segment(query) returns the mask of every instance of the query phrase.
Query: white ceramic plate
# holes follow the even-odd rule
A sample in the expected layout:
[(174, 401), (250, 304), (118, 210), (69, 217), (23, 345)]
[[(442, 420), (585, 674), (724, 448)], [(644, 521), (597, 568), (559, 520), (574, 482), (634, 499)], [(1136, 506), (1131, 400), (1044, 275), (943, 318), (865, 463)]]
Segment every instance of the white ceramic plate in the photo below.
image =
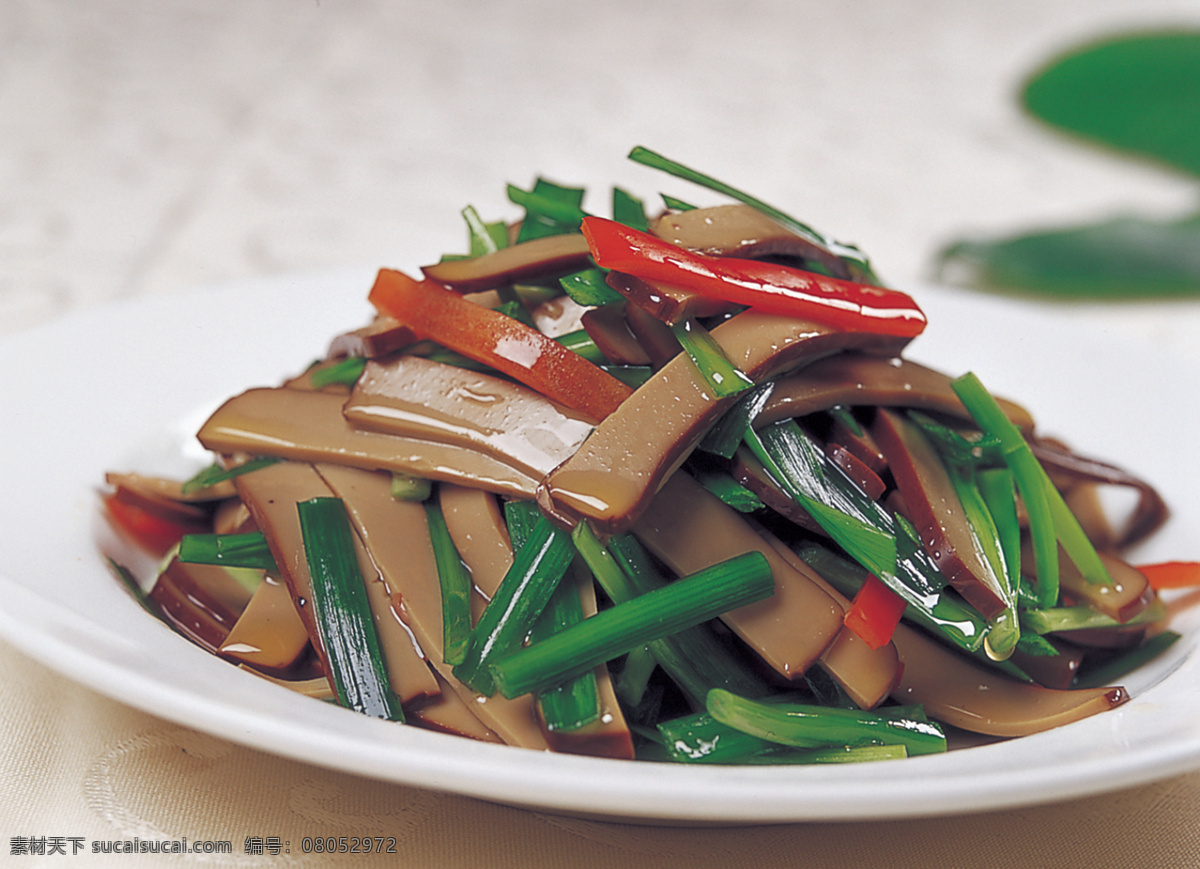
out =
[[(191, 444), (191, 434), (214, 404), (252, 385), (274, 384), (321, 354), (335, 331), (365, 323), (371, 268), (248, 281), (236, 285), (85, 311), (0, 342), (4, 410), (0, 417), (0, 443), (4, 444), (3, 559), (0, 563), (0, 634), (44, 664), (106, 695), (164, 718), (280, 755), (367, 776), (546, 810), (654, 822), (758, 823), (826, 819), (890, 818), (999, 808), (1120, 788), (1200, 767), (1199, 612), (1185, 613), (1176, 623), (1186, 634), (1166, 658), (1125, 681), (1135, 698), (1116, 711), (1021, 740), (901, 761), (829, 767), (708, 768), (634, 763), (547, 754), (483, 744), (373, 720), (275, 688), (206, 654), (146, 615), (109, 575), (94, 545), (97, 492), (107, 469), (189, 473), (205, 461)], [(1019, 399), (1034, 411), (1044, 431), (1061, 435), (1086, 452), (1115, 460), (1157, 483), (1176, 510), (1171, 525), (1139, 557), (1200, 558), (1200, 474), (1191, 452), (1200, 424), (1198, 375), (1144, 346), (1075, 322), (1078, 314), (929, 289), (917, 293), (932, 322), (908, 355), (956, 373), (972, 368), (992, 390)]]

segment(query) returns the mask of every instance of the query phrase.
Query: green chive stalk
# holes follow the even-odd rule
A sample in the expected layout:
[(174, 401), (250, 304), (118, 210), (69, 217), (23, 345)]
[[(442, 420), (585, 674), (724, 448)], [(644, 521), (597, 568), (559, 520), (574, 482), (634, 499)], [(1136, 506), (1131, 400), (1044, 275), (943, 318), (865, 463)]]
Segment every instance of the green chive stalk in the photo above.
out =
[(951, 382), (953, 389), (981, 429), (998, 440), (1007, 465), (1012, 470), (1029, 518), (1031, 541), (1034, 549), (1039, 598), (1043, 607), (1052, 606), (1058, 599), (1058, 544), (1090, 583), (1111, 584), (1112, 580), (1084, 531), (1030, 448), (1017, 426), (1012, 423), (975, 374), (968, 373)]
[(694, 367), (703, 380), (718, 398), (725, 398), (739, 394), (754, 386), (753, 381), (732, 362), (718, 343), (695, 318), (689, 318), (671, 326), (672, 332), (691, 360)]
[(358, 380), (365, 368), (367, 361), (366, 357), (352, 356), (341, 360), (333, 364), (313, 372), (310, 379), (314, 388), (319, 389), (332, 385), (338, 385), (353, 386)]
[(201, 564), (219, 565), (232, 568), (244, 568), (262, 570), (276, 570), (277, 566), (263, 532), (256, 531), (236, 534), (195, 534), (185, 535), (180, 542), (178, 557), (181, 562)]
[(201, 471), (185, 482), (182, 487), (182, 494), (189, 495), (217, 484), (271, 465), (282, 460), (277, 457), (267, 457), (263, 456), (251, 459), (237, 466), (226, 469), (215, 463), (207, 468)]
[(569, 535), (553, 526), (545, 517), (539, 517), (525, 544), (517, 549), (513, 563), (473, 630), (464, 661), (453, 668), (454, 676), (480, 694), (491, 696), (496, 689), (490, 665), (498, 657), (520, 645), (545, 607), (568, 568), (575, 553)]
[(470, 574), (453, 542), (440, 507), (436, 503), (426, 502), (425, 509), (430, 537), (439, 579), (442, 605), (443, 640), (443, 662), (452, 665), (460, 664), (465, 660), (472, 630), (471, 611), (471, 598), (472, 582)]
[(764, 599), (774, 592), (774, 580), (768, 563), (762, 553), (750, 552), (678, 580), (653, 592), (613, 606), (542, 641), (512, 652), (494, 661), (492, 671), (496, 685), (503, 695), (511, 698), (556, 684), (658, 638), (665, 637), (718, 616), (730, 610)]
[(839, 709), (792, 703), (765, 703), (744, 698), (715, 688), (708, 696), (707, 711), (718, 721), (761, 739), (801, 748), (816, 748), (835, 745), (859, 745), (880, 744), (903, 745), (910, 756), (946, 752), (946, 737), (938, 724), (925, 720), (892, 717), (859, 710)]
[(312, 582), (312, 606), (319, 634), (327, 656), (339, 704), (364, 714), (389, 720), (404, 721), (403, 711), (389, 684), (387, 669), (376, 633), (363, 578), (355, 550), (353, 532), (343, 502), (338, 498), (322, 497), (297, 504), (306, 557)]

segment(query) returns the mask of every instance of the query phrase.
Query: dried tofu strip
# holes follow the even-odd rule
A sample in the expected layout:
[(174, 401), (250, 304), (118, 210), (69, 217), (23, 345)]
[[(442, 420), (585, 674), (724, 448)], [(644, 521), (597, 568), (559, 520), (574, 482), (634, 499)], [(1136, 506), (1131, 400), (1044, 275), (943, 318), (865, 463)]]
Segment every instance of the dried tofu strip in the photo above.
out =
[[(716, 397), (697, 374), (689, 357), (678, 354), (603, 421), (578, 451), (543, 480), (538, 492), (539, 505), (563, 525), (574, 525), (583, 518), (592, 521), (598, 533), (618, 533), (630, 527), (664, 481), (686, 457), (711, 424), (734, 399)], [(786, 369), (845, 349), (868, 349), (897, 353), (904, 342), (891, 336), (838, 331), (822, 325), (748, 310), (715, 327), (710, 333), (734, 364), (757, 383)]]
[(508, 744), (544, 750), (550, 747), (537, 720), (533, 698), (529, 696), (508, 700), (499, 695), (489, 698), (478, 696), (453, 677), (450, 667), (443, 662), (441, 592), (424, 507), (419, 503), (400, 501), (392, 497), (389, 475), (341, 466), (321, 465), (320, 470), (324, 478), (346, 505), (352, 522), (385, 583), (400, 602), (400, 610), (435, 670), (482, 722)]
[(769, 560), (775, 579), (775, 593), (769, 599), (728, 612), (721, 619), (774, 669), (790, 679), (805, 672), (831, 644), (843, 626), (844, 608), (807, 575), (799, 572), (780, 556), (742, 517), (686, 474), (677, 473), (668, 480), (633, 528), (633, 533), (656, 555), (680, 576), (690, 574), (732, 557), (752, 551), (759, 551)]
[[(325, 673), (331, 672), (321, 645), (311, 605), (312, 587), (296, 505), (316, 497), (329, 497), (335, 494), (312, 466), (306, 463), (280, 462), (236, 478), (236, 487), (268, 541), (280, 572), (286, 580), (315, 648), (325, 664)], [(394, 608), (392, 601), (360, 539), (355, 538), (355, 547), (363, 574), (374, 622), (387, 666), (392, 690), (403, 703), (439, 693), (437, 683)]]
[(488, 455), (526, 475), (540, 479), (577, 450), (593, 429), (592, 423), (525, 386), (487, 374), (412, 356), (400, 356), (385, 362), (369, 361), (342, 413), (357, 428), (455, 446)]
[(309, 638), (306, 626), (298, 614), (291, 594), (284, 580), (267, 573), (219, 650), (222, 655), (259, 669), (273, 672), (283, 670), (295, 663), (308, 646)]
[(902, 623), (897, 627), (894, 638), (903, 666), (901, 679), (892, 696), (900, 704), (922, 704), (930, 717), (947, 724), (977, 733), (1007, 737), (1025, 736), (1073, 722), (1120, 705), (1130, 698), (1122, 687), (1069, 690), (1059, 690), (1018, 682), (998, 673), (984, 669)]
[[(971, 418), (951, 387), (951, 378), (938, 371), (899, 357), (887, 358), (851, 352), (829, 357), (778, 379), (767, 402), (755, 420), (755, 426), (760, 427), (784, 419), (803, 416), (840, 405), (906, 407), (942, 413), (965, 419)], [(998, 399), (1007, 417), (1026, 432), (1034, 428), (1034, 420), (1027, 410), (1014, 402)]]
[(342, 415), (345, 394), (277, 388), (257, 388), (243, 393), (227, 401), (205, 423), (197, 435), (202, 445), (215, 452), (275, 456), (299, 461), (330, 462), (371, 470), (383, 469), (431, 479), (463, 482), (503, 494), (528, 498), (535, 492), (536, 480), (496, 459), (461, 447), (355, 429)]
[[(895, 689), (901, 674), (898, 652), (894, 644), (890, 642), (874, 650), (853, 631), (843, 625), (832, 642), (821, 654), (819, 664), (846, 692), (857, 705), (864, 709), (872, 708), (881, 702)], [(786, 562), (824, 590), (846, 611), (852, 602), (831, 586), (783, 543), (763, 529), (756, 530)]]

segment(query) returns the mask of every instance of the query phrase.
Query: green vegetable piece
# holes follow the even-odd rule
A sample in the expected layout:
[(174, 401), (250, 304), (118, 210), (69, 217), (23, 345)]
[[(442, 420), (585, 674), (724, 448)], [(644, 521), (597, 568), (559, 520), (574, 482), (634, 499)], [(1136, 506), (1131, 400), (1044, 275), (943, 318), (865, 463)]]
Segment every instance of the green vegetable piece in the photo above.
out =
[(731, 361), (720, 346), (694, 317), (670, 326), (672, 332), (691, 360), (695, 369), (717, 397), (722, 398), (733, 396), (753, 387), (754, 382)]
[(536, 181), (532, 191), (525, 191), (513, 185), (508, 185), (507, 190), (509, 200), (525, 208), (526, 213), (518, 235), (518, 243), (541, 237), (577, 232), (585, 214), (581, 206), (585, 190), (578, 188), (568, 188), (540, 178)]
[(566, 276), (560, 279), (562, 290), (574, 301), (583, 306), (594, 307), (623, 301), (623, 297), (606, 283), (604, 270), (597, 268), (589, 268)]
[[(480, 694), (490, 696), (496, 691), (490, 665), (499, 656), (520, 645), (547, 604), (570, 564), (575, 552), (569, 535), (554, 526), (544, 516), (539, 516), (526, 541), (516, 551), (513, 563), (474, 628), (464, 661), (453, 668), (454, 676)], [(550, 687), (565, 681), (565, 677), (541, 687)]]
[(1030, 531), (1038, 574), (1039, 600), (1043, 606), (1051, 606), (1058, 600), (1058, 547), (1059, 543), (1087, 581), (1098, 584), (1111, 584), (1112, 580), (1089, 539), (1063, 498), (1033, 454), (1020, 431), (1005, 415), (999, 405), (974, 374), (968, 373), (951, 382), (953, 389), (983, 431), (999, 440), (1005, 460), (1012, 472), (1029, 516)]
[(941, 753), (946, 752), (946, 737), (938, 724), (926, 720), (899, 718), (862, 711), (789, 703), (765, 703), (747, 699), (715, 688), (708, 696), (707, 711), (716, 720), (761, 739), (802, 748), (813, 748), (835, 745), (899, 744), (904, 746), (909, 755)]
[(485, 223), (480, 217), (474, 207), (468, 206), (462, 210), (462, 214), (468, 226), (468, 248), (470, 257), (477, 257), (488, 253), (492, 253), (508, 246), (508, 233), (506, 225), (502, 222)]
[(335, 384), (340, 385), (353, 386), (360, 376), (365, 368), (367, 360), (365, 357), (349, 357), (327, 367), (314, 371), (311, 377), (313, 387), (319, 389)]
[(398, 472), (392, 472), (392, 479), (390, 491), (391, 496), (396, 500), (420, 502), (428, 499), (432, 491), (432, 483), (429, 479), (416, 477)]
[(649, 642), (701, 623), (730, 610), (763, 599), (773, 593), (774, 582), (769, 565), (762, 553), (750, 552), (705, 569), (652, 592), (613, 606), (544, 640), (509, 653), (491, 664), (496, 685), (505, 697), (514, 697), (554, 685)]
[(181, 562), (202, 564), (219, 565), (232, 568), (244, 568), (260, 570), (277, 570), (276, 562), (262, 532), (256, 531), (236, 534), (195, 534), (185, 535), (180, 542), (178, 557)]
[(641, 146), (636, 146), (628, 156), (631, 160), (660, 170), (732, 198), (756, 209), (781, 223), (793, 231), (814, 243), (831, 250), (859, 273), (860, 277), (870, 283), (878, 283), (865, 256), (855, 247), (829, 241), (811, 227), (800, 222), (776, 208), (744, 192)]
[(353, 541), (353, 532), (343, 503), (339, 498), (321, 497), (297, 504), (306, 557), (312, 581), (313, 612), (322, 643), (326, 651), (339, 704), (364, 714), (388, 720), (404, 721), (403, 711), (389, 684), (387, 669), (379, 643)]
[(626, 191), (618, 187), (614, 187), (612, 193), (612, 214), (615, 221), (631, 227), (640, 231), (649, 231), (649, 223), (643, 202)]
[(471, 614), (471, 597), (472, 584), (470, 574), (454, 544), (439, 505), (427, 501), (425, 508), (441, 593), (443, 625), (443, 662), (452, 665), (462, 663), (465, 659), (472, 629)]
[(279, 462), (281, 458), (264, 456), (251, 459), (235, 467), (226, 469), (215, 463), (192, 477), (183, 484), (181, 492), (185, 495), (189, 495), (234, 478), (242, 474), (249, 473)]

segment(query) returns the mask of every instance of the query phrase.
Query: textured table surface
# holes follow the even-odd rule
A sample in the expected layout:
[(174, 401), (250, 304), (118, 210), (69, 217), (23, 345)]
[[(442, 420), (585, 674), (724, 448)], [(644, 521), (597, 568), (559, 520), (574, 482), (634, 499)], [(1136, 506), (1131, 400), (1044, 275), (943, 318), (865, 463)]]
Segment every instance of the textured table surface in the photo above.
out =
[[(978, 4), (949, 0), (812, 2), (662, 3), (470, 2), (418, 3), (347, 0), (99, 0), (5, 0), (0, 11), (0, 337), (49, 323), (66, 312), (241, 278), (364, 264), (411, 267), (463, 244), (460, 208), (470, 202), (486, 217), (512, 217), (504, 183), (528, 186), (536, 176), (600, 189), (613, 181), (652, 198), (661, 177), (624, 159), (631, 145), (644, 144), (763, 196), (837, 237), (860, 244), (891, 283), (913, 287), (930, 278), (935, 251), (950, 239), (1137, 211), (1167, 217), (1195, 206), (1195, 185), (1178, 176), (1071, 142), (1021, 115), (1015, 97), (1022, 79), (1057, 50), (1121, 28), (1200, 23), (1195, 2), (1088, 0)], [(71, 683), (0, 642), (0, 853), (8, 860), (13, 837), (82, 837), (88, 840), (157, 836), (236, 840), (236, 854), (209, 865), (317, 864), (317, 855), (245, 855), (244, 836), (392, 835), (404, 846), (399, 866), (769, 865), (930, 867), (1195, 865), (1200, 848), (1200, 775), (1187, 775), (1131, 790), (1030, 809), (920, 821), (687, 830), (609, 824), (494, 806), (455, 796), (378, 783), (283, 760), (152, 718)], [(1079, 308), (1098, 331), (1122, 328), (1200, 363), (1200, 306), (1177, 304)], [(20, 546), (19, 534), (6, 528), (3, 546)]]

